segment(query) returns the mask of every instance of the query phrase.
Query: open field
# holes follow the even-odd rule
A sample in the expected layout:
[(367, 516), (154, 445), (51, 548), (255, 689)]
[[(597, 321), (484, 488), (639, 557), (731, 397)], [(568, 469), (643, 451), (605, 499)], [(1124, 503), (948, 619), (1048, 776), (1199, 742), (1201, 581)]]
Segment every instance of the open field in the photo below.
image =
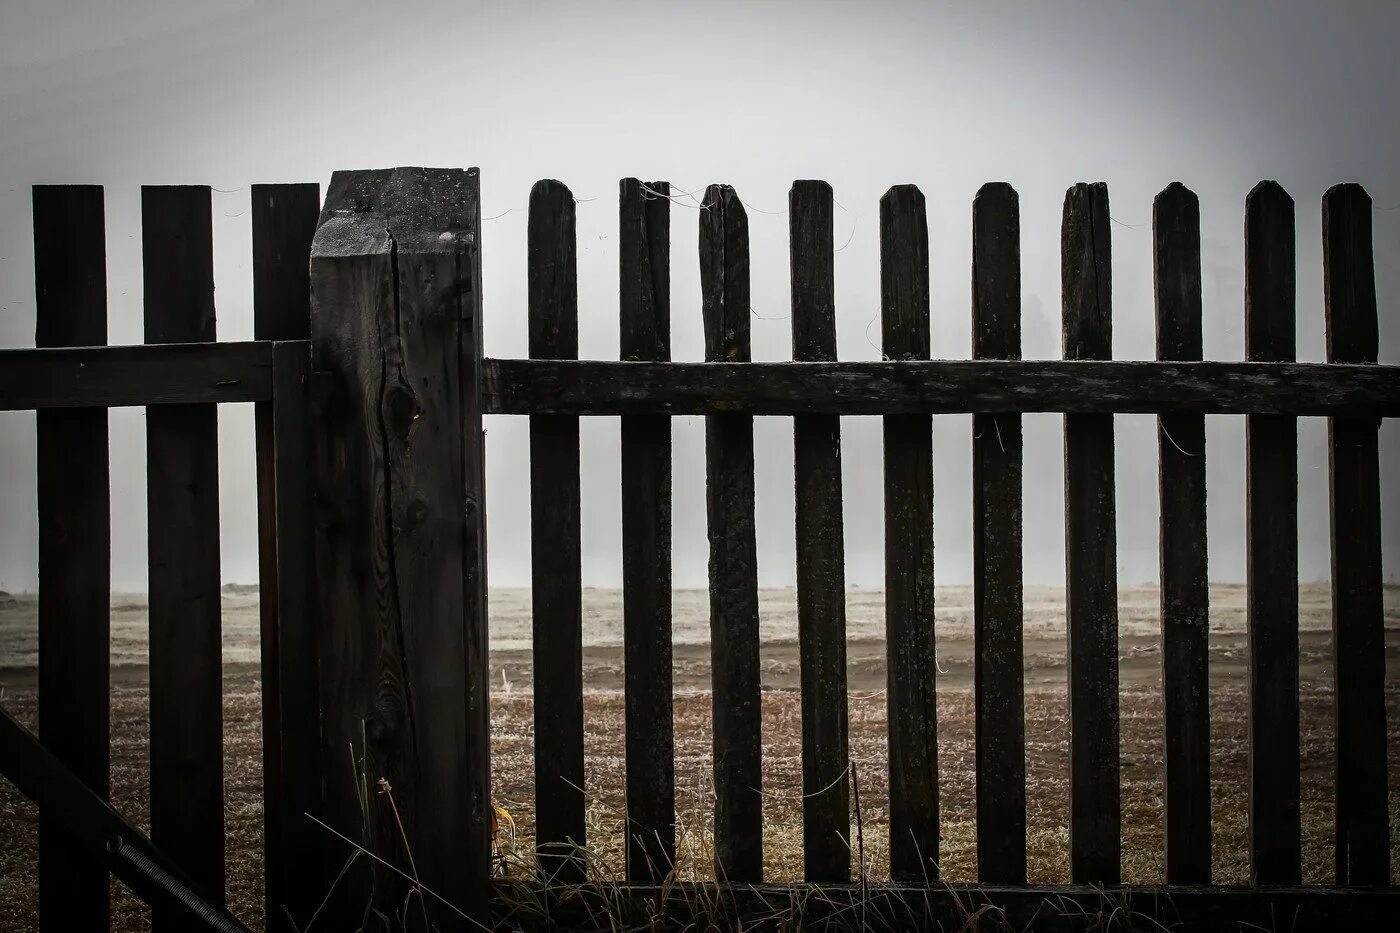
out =
[[(1162, 873), (1161, 741), (1155, 590), (1124, 590), (1122, 605), (1122, 791), (1125, 882), (1157, 882)], [(246, 923), (261, 925), (261, 805), (255, 593), (243, 589), (225, 594), (225, 768), (229, 905)], [(1057, 590), (1027, 593), (1027, 750), (1031, 881), (1067, 880), (1067, 740), (1062, 627)], [(796, 684), (795, 600), (788, 590), (763, 594), (765, 855), (770, 881), (801, 879), (800, 708)], [(1247, 724), (1245, 718), (1242, 587), (1215, 587), (1212, 593), (1212, 743), (1216, 881), (1241, 883), (1247, 876)], [(623, 725), (618, 596), (607, 590), (586, 593), (587, 785), (590, 801), (588, 846), (597, 854), (599, 869), (620, 872), (624, 763), (620, 754)], [(939, 737), (943, 875), (951, 881), (975, 878), (974, 761), (970, 671), (971, 625), (965, 590), (940, 591)], [(516, 850), (528, 859), (533, 806), (528, 593), (493, 592), (493, 796), (518, 822)], [(677, 778), (684, 872), (705, 876), (710, 775), (710, 696), (699, 688), (708, 684), (708, 646), (704, 640), (704, 593), (681, 592), (676, 595)], [(1308, 586), (1302, 594), (1302, 680), (1304, 873), (1307, 882), (1329, 881), (1333, 860), (1331, 788), (1334, 751), (1331, 717), (1329, 611), (1326, 587)], [(880, 592), (854, 590), (850, 597), (851, 750), (860, 787), (866, 870), (876, 879), (885, 873), (886, 759)], [(114, 598), (113, 745), (112, 796), (117, 807), (144, 828), (146, 817), (147, 699), (144, 664), (144, 602), (138, 598)], [(0, 915), (7, 930), (34, 927), (36, 812), (7, 784), (0, 781)], [(19, 597), (0, 611), (0, 678), (6, 707), (32, 728), (36, 715), (32, 598)], [(1396, 587), (1387, 589), (1387, 640), (1392, 814), (1400, 813), (1400, 632)], [(114, 885), (117, 929), (145, 929), (144, 908)], [(1400, 827), (1392, 825), (1392, 863), (1400, 868)]]

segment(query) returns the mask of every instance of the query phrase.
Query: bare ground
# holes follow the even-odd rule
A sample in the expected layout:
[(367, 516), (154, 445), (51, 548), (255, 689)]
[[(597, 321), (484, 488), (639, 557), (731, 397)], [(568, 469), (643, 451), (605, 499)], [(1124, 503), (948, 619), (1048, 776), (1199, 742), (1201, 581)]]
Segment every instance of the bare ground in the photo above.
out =
[[(235, 591), (225, 598), (225, 779), (229, 907), (247, 924), (261, 929), (261, 763), (254, 594)], [(1120, 640), (1123, 876), (1128, 883), (1162, 880), (1160, 658), (1147, 600), (1122, 599), (1124, 637)], [(1026, 643), (1027, 766), (1030, 881), (1068, 880), (1068, 769), (1063, 631), (1036, 622), (1054, 614), (1053, 599), (1040, 611), (1028, 592)], [(1211, 670), (1215, 879), (1236, 884), (1247, 879), (1247, 729), (1244, 684), (1244, 644), (1235, 588), (1212, 589)], [(764, 617), (784, 620), (779, 630), (766, 632), (762, 652), (766, 874), (774, 882), (801, 880), (800, 722), (796, 643), (785, 635), (788, 597), (768, 592)], [(624, 770), (620, 646), (611, 639), (612, 595), (584, 598), (595, 618), (584, 656), (589, 849), (599, 873), (621, 874)], [(940, 618), (939, 739), (943, 877), (951, 881), (976, 879), (971, 636), (956, 598), (945, 598)], [(1334, 761), (1330, 654), (1325, 592), (1304, 588), (1301, 639), (1304, 881), (1325, 884), (1333, 871), (1332, 784)], [(852, 861), (877, 879), (886, 875), (887, 762), (883, 644), (873, 632), (877, 593), (851, 595), (850, 744), (860, 788), (864, 852), (852, 852)], [(528, 641), (493, 638), (493, 798), (511, 813), (518, 833), (500, 839), (510, 870), (528, 871), (533, 829), (532, 714)], [(710, 696), (700, 688), (708, 685), (708, 644), (678, 637), (674, 710), (682, 873), (708, 878), (711, 769)], [(144, 830), (147, 824), (147, 698), (143, 640), (144, 604), (113, 600), (114, 658), (112, 700), (112, 798), (116, 807)], [(35, 929), (37, 812), (6, 782), (0, 781), (0, 929)], [(4, 706), (32, 729), (37, 711), (32, 662), (32, 600), (22, 597), (0, 615), (0, 685)], [(1397, 588), (1386, 588), (1391, 814), (1400, 813), (1400, 626), (1396, 625)], [(493, 594), (493, 633), (528, 635), (526, 602)], [(146, 908), (113, 883), (115, 930), (143, 930), (149, 926)], [(678, 593), (678, 636), (702, 613), (704, 600)], [(1392, 826), (1392, 864), (1400, 869), (1400, 827)]]
[[(261, 928), (261, 801), (257, 679), (237, 676), (226, 681), (225, 705), (228, 901), (235, 914), (255, 928)], [(1123, 873), (1125, 882), (1161, 881), (1163, 842), (1161, 792), (1162, 747), (1158, 693), (1152, 688), (1128, 685), (1122, 692), (1122, 745)], [(1067, 881), (1067, 753), (1064, 690), (1041, 689), (1027, 694), (1027, 765), (1030, 880)], [(795, 691), (769, 691), (764, 694), (765, 865), (769, 881), (798, 881), (801, 875), (800, 705)], [(1246, 721), (1243, 689), (1224, 684), (1212, 699), (1212, 734), (1215, 876), (1220, 883), (1242, 883), (1247, 877)], [(967, 689), (943, 689), (938, 700), (943, 877), (951, 881), (976, 879), (972, 699)], [(624, 763), (622, 759), (623, 699), (616, 693), (590, 693), (585, 700), (589, 849), (596, 853), (596, 871), (621, 874)], [(1334, 758), (1330, 689), (1311, 683), (1302, 692), (1304, 881), (1327, 883), (1333, 867), (1331, 783)], [(677, 780), (683, 874), (709, 877), (710, 696), (690, 692), (676, 697)], [(514, 817), (519, 835), (500, 840), (515, 870), (527, 869), (533, 824), (532, 713), (530, 696), (518, 694), (493, 700), (493, 798)], [(865, 869), (875, 879), (886, 875), (886, 720), (883, 694), (853, 694), (850, 703), (851, 747), (860, 786)], [(7, 784), (0, 784), (0, 916), (6, 929), (35, 929), (37, 812)], [(143, 687), (114, 688), (112, 794), (115, 805), (137, 824), (146, 827), (146, 695)], [(1391, 728), (1390, 757), (1392, 813), (1400, 812), (1400, 689), (1388, 692)], [(139, 902), (113, 884), (115, 930), (146, 930), (149, 914)], [(4, 705), (32, 727), (37, 710), (33, 692), (7, 694)], [(1392, 827), (1392, 863), (1400, 867), (1400, 834)]]

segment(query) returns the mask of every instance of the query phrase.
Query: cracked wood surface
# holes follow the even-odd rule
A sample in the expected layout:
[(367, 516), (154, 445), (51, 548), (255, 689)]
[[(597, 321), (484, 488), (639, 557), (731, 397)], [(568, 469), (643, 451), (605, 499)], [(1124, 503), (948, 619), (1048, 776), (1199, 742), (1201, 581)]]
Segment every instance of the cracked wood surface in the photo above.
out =
[[(479, 357), (474, 227), (478, 209), (476, 171), (398, 169), (334, 174), (311, 252), (313, 396), (317, 423), (317, 585), (321, 611), (320, 670), (325, 823), (435, 890), (453, 890), (458, 872), (485, 876), (484, 790), (474, 776), (487, 774), (479, 684), (470, 675), (478, 626), (484, 629), (484, 587), (479, 558), (480, 499), (469, 486), (480, 470), (479, 431), (466, 426), (473, 401), (462, 380), (475, 384), (473, 357)], [(335, 890), (326, 928), (352, 928), (368, 906), (391, 917), (404, 912), (406, 883), (392, 872), (361, 858)], [(451, 928), (462, 918), (431, 899), (408, 911), (407, 926)], [(324, 867), (332, 870), (350, 853), (328, 834)]]

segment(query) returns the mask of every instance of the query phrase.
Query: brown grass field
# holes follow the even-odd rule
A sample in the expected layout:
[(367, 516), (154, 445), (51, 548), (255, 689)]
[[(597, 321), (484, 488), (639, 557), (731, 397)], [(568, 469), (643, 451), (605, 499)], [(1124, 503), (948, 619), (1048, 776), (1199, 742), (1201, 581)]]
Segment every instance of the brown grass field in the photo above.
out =
[[(1156, 652), (1128, 644), (1120, 658), (1123, 881), (1153, 883), (1163, 877), (1162, 736)], [(1063, 660), (1028, 650), (1026, 717), (1030, 881), (1068, 880), (1068, 760)], [(225, 765), (228, 905), (237, 916), (256, 930), (262, 927), (259, 687), (255, 663), (231, 663), (225, 673)], [(1247, 881), (1247, 726), (1238, 645), (1228, 638), (1212, 645), (1212, 765), (1215, 881), (1228, 884)], [(973, 881), (976, 875), (972, 697), (966, 663), (953, 646), (939, 680), (939, 764), (942, 826), (940, 866), (946, 881)], [(1334, 758), (1330, 659), (1305, 628), (1302, 659), (1303, 841), (1305, 882), (1328, 883), (1333, 871), (1332, 787)], [(770, 882), (799, 881), (801, 876), (800, 696), (792, 689), (766, 689), (763, 698), (765, 865)], [(623, 699), (618, 691), (590, 689), (585, 700), (589, 848), (598, 874), (622, 874), (621, 814), (624, 808)], [(674, 705), (681, 874), (695, 878), (712, 877), (708, 853), (711, 773), (710, 696), (701, 690), (679, 690)], [(532, 841), (532, 710), (530, 693), (516, 684), (497, 689), (492, 705), (493, 799), (512, 814), (518, 832), (500, 838), (511, 871), (528, 871)], [(849, 706), (851, 751), (860, 788), (865, 870), (872, 880), (886, 876), (886, 707), (874, 670), (867, 676), (853, 672)], [(147, 816), (147, 698), (142, 667), (114, 668), (112, 696), (112, 798), (116, 807), (144, 829)], [(37, 811), (7, 783), (0, 780), (0, 929), (35, 929)], [(1392, 589), (1388, 596), (1389, 763), (1393, 815), (1400, 810), (1400, 699)], [(38, 712), (32, 672), (0, 664), (4, 706), (32, 729)], [(148, 929), (145, 907), (113, 883), (115, 930)], [(784, 683), (782, 652), (765, 647), (765, 684)], [(1400, 868), (1400, 827), (1392, 826), (1392, 864)], [(497, 686), (505, 668), (492, 665)], [(590, 682), (617, 683), (598, 673)]]

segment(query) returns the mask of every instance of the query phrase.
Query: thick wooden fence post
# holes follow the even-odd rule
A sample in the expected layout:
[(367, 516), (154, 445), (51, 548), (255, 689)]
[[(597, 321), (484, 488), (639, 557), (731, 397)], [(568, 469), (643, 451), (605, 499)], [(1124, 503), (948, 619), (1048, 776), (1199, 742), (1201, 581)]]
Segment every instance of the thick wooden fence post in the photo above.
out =
[(311, 250), (312, 391), (315, 409), (317, 519), (315, 553), (320, 624), (321, 742), (327, 853), (322, 865), (326, 889), (353, 849), (331, 834), (340, 834), (419, 882), (425, 894), (412, 898), (403, 876), (361, 857), (335, 887), (318, 923), (326, 929), (354, 929), (370, 910), (403, 917), (408, 929), (463, 929), (486, 916), (490, 847), (483, 470), (480, 397), (479, 187), (477, 170), (400, 169), (335, 173)]

